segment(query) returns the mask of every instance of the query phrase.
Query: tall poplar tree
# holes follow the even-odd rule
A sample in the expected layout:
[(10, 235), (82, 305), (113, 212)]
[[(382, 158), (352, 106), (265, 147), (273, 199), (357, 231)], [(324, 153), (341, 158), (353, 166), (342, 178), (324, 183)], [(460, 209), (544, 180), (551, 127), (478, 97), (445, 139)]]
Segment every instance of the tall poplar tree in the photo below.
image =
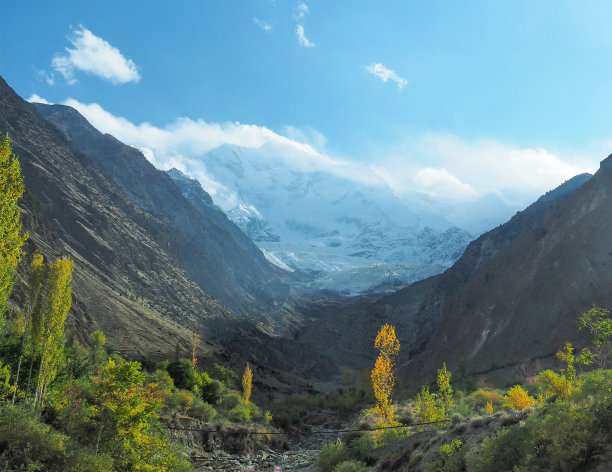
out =
[[(15, 388), (13, 392), (12, 403), (14, 404), (18, 386), (22, 361), (25, 349), (26, 340), (29, 334), (30, 323), (34, 312), (39, 312), (42, 300), (42, 284), (45, 268), (42, 254), (35, 254), (31, 265), (28, 283), (28, 292), (26, 318), (24, 332), (22, 336), (22, 340), (20, 353), (15, 380)], [(33, 355), (31, 366), (33, 365), (34, 356)]]
[(22, 226), (17, 202), (24, 192), (24, 186), (19, 161), (12, 151), (8, 133), (0, 143), (0, 325), (3, 321), (6, 305), (14, 284), (18, 264), (23, 254), (22, 247), (28, 237), (28, 233), (21, 234)]
[(391, 396), (395, 381), (394, 373), (395, 359), (400, 349), (400, 344), (396, 336), (394, 327), (386, 323), (380, 330), (375, 340), (375, 348), (381, 350), (371, 373), (372, 385), (377, 402), (376, 409), (376, 413), (390, 424), (394, 421), (394, 410)]
[(69, 259), (58, 259), (50, 266), (47, 281), (47, 288), (42, 317), (42, 323), (41, 330), (43, 341), (34, 405), (42, 406), (48, 385), (55, 377), (59, 365), (63, 357), (64, 341), (64, 325), (67, 314), (71, 306), (71, 288), (73, 265), (73, 261)]

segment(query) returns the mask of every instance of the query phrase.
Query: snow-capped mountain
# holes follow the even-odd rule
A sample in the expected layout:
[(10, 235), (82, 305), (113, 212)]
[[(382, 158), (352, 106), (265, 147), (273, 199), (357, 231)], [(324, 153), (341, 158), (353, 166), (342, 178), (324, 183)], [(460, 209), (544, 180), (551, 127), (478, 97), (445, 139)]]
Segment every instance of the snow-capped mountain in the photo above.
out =
[(472, 238), (470, 234), (454, 226), (437, 211), (427, 199), (417, 193), (401, 197), (396, 196), (383, 180), (373, 175), (364, 177), (362, 169), (356, 169), (353, 176), (350, 169), (325, 169), (323, 165), (312, 165), (312, 157), (305, 151), (275, 143), (256, 148), (244, 148), (226, 144), (203, 155), (192, 169), (184, 168), (185, 173), (197, 176), (205, 165), (206, 179), (199, 178), (200, 182), (215, 182), (207, 190), (233, 221), (256, 242), (270, 261), (284, 268), (309, 273), (315, 279), (309, 284), (319, 288), (328, 288), (352, 294), (383, 286), (404, 284), (441, 272), (455, 261)]

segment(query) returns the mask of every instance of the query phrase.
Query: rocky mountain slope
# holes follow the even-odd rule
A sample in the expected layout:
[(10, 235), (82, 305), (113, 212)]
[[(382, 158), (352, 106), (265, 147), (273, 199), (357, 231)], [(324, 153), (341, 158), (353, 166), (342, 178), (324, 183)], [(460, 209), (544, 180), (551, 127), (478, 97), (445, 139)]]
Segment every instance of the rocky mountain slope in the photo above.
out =
[[(192, 212), (184, 225), (207, 224), (203, 231), (218, 232), (214, 222), (196, 214), (199, 210), (180, 194), (179, 190), (166, 175), (159, 179), (146, 168), (130, 161), (141, 158), (108, 137), (101, 138), (101, 143), (118, 149), (118, 156), (106, 155), (111, 162), (105, 169), (94, 159), (79, 151), (66, 135), (43, 117), (34, 106), (22, 99), (0, 78), (0, 134), (9, 133), (15, 154), (19, 155), (27, 193), (21, 201), (24, 229), (30, 233), (26, 258), (20, 269), (24, 276), (33, 251), (40, 251), (48, 260), (66, 255), (74, 259), (73, 302), (68, 321), (68, 329), (73, 328), (80, 339), (86, 340), (91, 332), (102, 329), (123, 355), (152, 362), (167, 357), (177, 344), (187, 354), (189, 336), (198, 321), (203, 340), (200, 351), (207, 359), (243, 367), (247, 358), (254, 366), (261, 389), (281, 390), (296, 387), (308, 391), (304, 377), (328, 376), (334, 365), (300, 343), (287, 343), (267, 333), (273, 324), (265, 312), (239, 316), (207, 293), (191, 278), (185, 258), (198, 256), (202, 269), (217, 275), (226, 258), (234, 261), (237, 253), (246, 259), (249, 253), (226, 232), (217, 252), (199, 253), (201, 241), (191, 241), (192, 253), (181, 247), (192, 228), (179, 235), (177, 227), (181, 220), (172, 220), (168, 213), (180, 206)], [(259, 261), (245, 262), (245, 272), (255, 266), (262, 273), (276, 274), (277, 269), (266, 269), (268, 263), (259, 255)], [(166, 197), (169, 209), (157, 212), (146, 206), (156, 198), (155, 191)], [(128, 179), (136, 179), (140, 171), (150, 180), (140, 188), (131, 188), (132, 198), (125, 189)], [(239, 280), (240, 266), (228, 269), (230, 280)], [(19, 284), (14, 293), (15, 302), (23, 302), (23, 286)], [(255, 297), (266, 281), (255, 287)], [(275, 301), (266, 293), (268, 304)]]
[(240, 314), (248, 313), (249, 307), (259, 304), (258, 295), (265, 284), (281, 272), (268, 262), (252, 241), (217, 208), (213, 205), (209, 195), (201, 190), (195, 201), (183, 196), (172, 179), (149, 163), (141, 152), (120, 142), (110, 135), (103, 135), (94, 128), (74, 109), (61, 105), (35, 104), (39, 112), (65, 134), (78, 151), (92, 158), (108, 176), (116, 182), (130, 199), (146, 212), (162, 221), (171, 232), (175, 240), (179, 265), (198, 286)]
[[(405, 385), (416, 385), (432, 376), (444, 361), (455, 370), (463, 357), (471, 374), (500, 368), (510, 362), (515, 369), (521, 362), (553, 354), (566, 339), (576, 339), (576, 316), (593, 303), (606, 304), (609, 275), (590, 272), (588, 280), (577, 282), (575, 269), (599, 257), (604, 258), (598, 266), (602, 271), (608, 253), (605, 248), (607, 229), (600, 231), (595, 229), (610, 219), (602, 195), (606, 195), (605, 161), (594, 179), (588, 174), (577, 176), (550, 192), (506, 223), (483, 235), (469, 244), (461, 258), (442, 274), (424, 280), (389, 295), (356, 297), (345, 303), (323, 302), (312, 310), (319, 320), (300, 331), (298, 339), (316, 346), (318, 350), (337, 357), (339, 364), (356, 369), (371, 365), (376, 354), (372, 344), (375, 334), (383, 323), (394, 324), (402, 347), (400, 354), (401, 377)], [(580, 231), (583, 236), (576, 251), (571, 245), (556, 246), (554, 256), (545, 255), (552, 247), (542, 246), (541, 238), (552, 238), (556, 245), (564, 240), (564, 236), (547, 234), (553, 221), (589, 225)], [(590, 213), (586, 208), (596, 212), (589, 217), (590, 222), (570, 214)], [(583, 201), (582, 207), (570, 211), (572, 202)], [(566, 218), (560, 214), (561, 208), (568, 208)], [(590, 289), (581, 292), (583, 285), (589, 285)]]

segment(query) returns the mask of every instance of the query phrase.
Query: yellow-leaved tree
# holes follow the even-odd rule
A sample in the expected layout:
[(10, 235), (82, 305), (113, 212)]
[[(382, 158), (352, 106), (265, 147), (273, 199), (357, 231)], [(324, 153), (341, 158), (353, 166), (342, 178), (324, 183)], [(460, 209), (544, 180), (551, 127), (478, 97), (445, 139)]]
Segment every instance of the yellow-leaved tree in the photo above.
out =
[(244, 403), (248, 405), (251, 394), (252, 386), (252, 371), (248, 363), (247, 363), (242, 379), (242, 383), (244, 399)]
[(23, 254), (22, 247), (28, 237), (28, 233), (21, 234), (22, 226), (17, 202), (24, 192), (24, 185), (20, 166), (17, 158), (12, 152), (9, 138), (6, 134), (4, 138), (0, 143), (0, 325), (4, 319), (4, 312), (6, 308), (6, 303), (11, 293), (17, 271), (17, 266)]
[(375, 340), (375, 348), (381, 350), (375, 364), (374, 368), (371, 373), (372, 384), (376, 400), (377, 400), (376, 413), (383, 421), (391, 425), (394, 420), (394, 410), (391, 396), (393, 388), (395, 384), (394, 370), (395, 364), (395, 358), (399, 352), (400, 344), (396, 336), (394, 327), (388, 324), (384, 324), (381, 328)]

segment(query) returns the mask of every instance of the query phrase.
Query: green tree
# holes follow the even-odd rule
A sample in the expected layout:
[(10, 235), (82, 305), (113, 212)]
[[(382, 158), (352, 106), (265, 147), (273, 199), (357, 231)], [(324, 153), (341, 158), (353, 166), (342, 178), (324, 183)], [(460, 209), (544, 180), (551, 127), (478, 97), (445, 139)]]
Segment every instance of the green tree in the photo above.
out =
[[(22, 361), (24, 355), (26, 342), (29, 332), (30, 321), (34, 312), (39, 312), (42, 304), (42, 284), (45, 268), (42, 254), (35, 254), (31, 265), (28, 284), (26, 318), (24, 331), (22, 337), (21, 349), (15, 379), (15, 388), (13, 393), (12, 402), (14, 404), (17, 391)], [(31, 361), (31, 366), (34, 364)]]
[(448, 417), (451, 408), (455, 407), (455, 402), (453, 396), (453, 390), (450, 383), (451, 376), (452, 374), (447, 370), (445, 362), (442, 368), (443, 369), (439, 369), (437, 378), (438, 394), (444, 410), (444, 416)]
[(3, 321), (6, 304), (14, 284), (18, 264), (23, 256), (22, 247), (28, 237), (28, 233), (21, 234), (22, 227), (19, 210), (17, 204), (24, 191), (23, 179), (18, 159), (12, 152), (8, 133), (0, 143), (0, 325)]
[(110, 452), (116, 457), (120, 470), (144, 470), (148, 471), (175, 470), (169, 466), (170, 463), (180, 461), (168, 450), (169, 442), (159, 436), (156, 432), (159, 427), (156, 413), (162, 407), (160, 390), (156, 384), (145, 384), (145, 375), (138, 362), (119, 362), (109, 359), (107, 363), (94, 378), (92, 417), (96, 424), (95, 452)]
[[(415, 405), (415, 413), (420, 423), (434, 423), (443, 420), (445, 415), (444, 410), (436, 405), (436, 399), (434, 395), (430, 393), (428, 386), (422, 386), (420, 393), (417, 394)], [(423, 429), (422, 425), (419, 429)]]
[(34, 406), (42, 407), (48, 385), (55, 377), (57, 370), (63, 359), (64, 339), (64, 325), (67, 314), (71, 306), (71, 293), (73, 262), (69, 259), (58, 259), (50, 266), (47, 281), (47, 288), (42, 317), (42, 330), (43, 342), (37, 384), (34, 401)]
[(584, 329), (588, 329), (593, 337), (593, 344), (592, 348), (585, 348), (577, 360), (582, 363), (587, 365), (593, 362), (600, 368), (606, 368), (606, 366), (612, 350), (612, 321), (609, 310), (594, 305), (591, 309), (581, 315), (578, 326), (580, 330)]
[(558, 351), (556, 354), (557, 358), (564, 363), (566, 367), (560, 370), (561, 372), (572, 385), (575, 385), (577, 380), (576, 373), (575, 363), (576, 359), (574, 353), (574, 347), (570, 342), (566, 342), (563, 350)]

